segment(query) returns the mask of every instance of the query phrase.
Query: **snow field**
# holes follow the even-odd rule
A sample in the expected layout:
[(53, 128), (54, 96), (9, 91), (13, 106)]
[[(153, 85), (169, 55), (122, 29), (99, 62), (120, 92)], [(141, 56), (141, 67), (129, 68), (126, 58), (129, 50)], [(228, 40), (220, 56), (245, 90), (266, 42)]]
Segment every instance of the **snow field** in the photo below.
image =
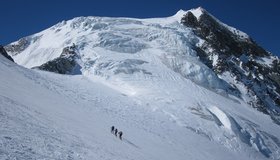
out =
[[(73, 44), (77, 46), (78, 62), (81, 67), (81, 75), (61, 75), (40, 71), (27, 69), (11, 63), (0, 56), (0, 159), (88, 159), (145, 160), (156, 159), (167, 160), (174, 159), (178, 160), (193, 159), (203, 160), (208, 159), (222, 160), (227, 159), (280, 159), (280, 136), (279, 127), (267, 116), (253, 109), (245, 103), (246, 97), (239, 98), (224, 94), (227, 87), (209, 68), (200, 62), (192, 46), (201, 43), (200, 39), (194, 35), (191, 29), (182, 27), (179, 22), (179, 18), (185, 11), (180, 11), (174, 16), (166, 18), (144, 19), (122, 18), (80, 17), (67, 21), (62, 22), (48, 29), (29, 37), (30, 45), (19, 54), (13, 57), (17, 63), (28, 68), (38, 66), (59, 56), (64, 48)], [(120, 140), (109, 132), (112, 125), (123, 131), (124, 141)], [(192, 10), (199, 17), (201, 10)], [(245, 91), (244, 86), (238, 86), (240, 90)], [(222, 75), (232, 81), (229, 75)]]

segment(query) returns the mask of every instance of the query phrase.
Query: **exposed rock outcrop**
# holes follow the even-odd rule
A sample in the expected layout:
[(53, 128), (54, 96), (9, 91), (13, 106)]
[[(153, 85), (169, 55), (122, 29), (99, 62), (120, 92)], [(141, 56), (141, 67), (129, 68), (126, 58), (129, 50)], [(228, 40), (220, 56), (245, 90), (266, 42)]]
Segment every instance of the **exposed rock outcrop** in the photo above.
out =
[(23, 37), (25, 38), (18, 39), (20, 40), (15, 43), (10, 44), (6, 46), (5, 45), (5, 50), (11, 54), (13, 56), (14, 56), (20, 53), (24, 50), (29, 46), (30, 42), (28, 39), (28, 37)]
[(51, 61), (49, 61), (41, 65), (41, 66), (35, 67), (32, 69), (38, 69), (53, 72), (61, 74), (77, 74), (79, 71), (80, 66), (76, 63), (77, 54), (75, 51), (75, 45), (72, 45), (74, 46), (64, 48), (60, 56), (57, 58)]
[[(250, 96), (249, 100), (244, 99), (247, 103), (256, 108), (264, 113), (269, 114), (276, 123), (280, 124), (280, 82), (280, 62), (278, 58), (273, 56), (262, 48), (250, 37), (242, 32), (237, 30), (234, 28), (227, 26), (219, 21), (206, 11), (201, 9), (202, 14), (197, 18), (190, 10), (185, 14), (181, 20), (181, 23), (187, 27), (193, 28), (194, 33), (202, 39), (204, 40), (204, 43), (195, 47), (197, 54), (204, 63), (210, 68), (222, 79), (224, 78), (224, 74), (229, 73), (234, 83), (230, 83), (234, 88), (238, 88), (238, 86), (242, 86), (247, 89), (246, 96)], [(266, 59), (274, 62), (271, 63), (265, 62)]]
[(8, 54), (2, 45), (0, 45), (0, 54), (2, 55), (11, 61), (14, 62), (13, 58), (10, 56)]

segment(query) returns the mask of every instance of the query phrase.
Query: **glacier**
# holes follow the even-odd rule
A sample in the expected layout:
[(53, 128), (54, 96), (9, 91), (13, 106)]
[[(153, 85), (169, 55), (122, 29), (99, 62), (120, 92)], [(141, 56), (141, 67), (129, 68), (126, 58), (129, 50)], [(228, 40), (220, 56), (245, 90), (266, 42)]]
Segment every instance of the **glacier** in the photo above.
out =
[[(89, 17), (80, 17), (58, 23), (50, 28), (10, 44), (6, 49), (17, 64), (12, 63), (0, 55), (0, 84), (0, 159), (114, 159), (118, 160), (129, 159), (141, 160), (150, 159), (175, 160), (196, 159), (202, 160), (209, 159), (221, 160), (228, 159), (280, 159), (280, 126), (274, 123), (270, 117), (256, 110), (239, 97), (226, 92), (230, 87), (228, 83), (219, 77), (208, 67), (202, 62), (193, 46), (200, 46), (204, 40), (196, 36), (191, 28), (184, 27), (180, 22), (185, 11), (180, 11), (172, 17), (143, 19), (127, 18)], [(68, 75), (62, 75), (30, 68), (39, 66), (59, 57), (63, 49), (74, 45), (74, 50), (77, 55), (76, 63), (80, 66), (79, 71)], [(113, 125), (124, 132), (122, 141), (111, 134), (110, 128)], [(190, 10), (199, 18), (202, 8)], [(230, 28), (234, 32), (244, 37), (246, 33)], [(262, 63), (269, 63), (264, 58)], [(240, 85), (240, 90), (247, 90)], [(230, 75), (224, 74), (225, 79)]]

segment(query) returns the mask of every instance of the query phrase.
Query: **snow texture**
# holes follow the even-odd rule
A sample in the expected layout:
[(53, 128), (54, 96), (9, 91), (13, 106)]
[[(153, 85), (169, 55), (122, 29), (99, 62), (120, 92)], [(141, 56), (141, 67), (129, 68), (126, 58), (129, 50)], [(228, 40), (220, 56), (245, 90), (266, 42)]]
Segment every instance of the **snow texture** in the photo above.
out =
[[(192, 47), (202, 41), (188, 28), (184, 27), (179, 23), (178, 18), (184, 11), (179, 11), (177, 15), (165, 18), (139, 19), (127, 18), (79, 17), (68, 21), (64, 21), (46, 30), (28, 37), (29, 43), (19, 54), (10, 53), (15, 61), (22, 66), (17, 65), (0, 56), (0, 159), (90, 159), (139, 160), (167, 160), (174, 159), (178, 160), (193, 159), (201, 160), (210, 159), (221, 160), (228, 159), (255, 160), (268, 158), (276, 160), (280, 158), (280, 128), (266, 115), (252, 108), (243, 100), (217, 91), (222, 91), (226, 89), (225, 84), (205, 65), (200, 61)], [(72, 46), (73, 42), (77, 48), (78, 57), (77, 62), (81, 67), (78, 75), (62, 75), (36, 70), (27, 69), (42, 64), (59, 57), (64, 47)], [(110, 133), (110, 128), (113, 124), (124, 133), (122, 141)], [(195, 16), (200, 16), (198, 10)], [(240, 84), (240, 89), (246, 90)], [(223, 76), (227, 77), (226, 72)]]
[[(280, 145), (279, 136), (279, 126), (273, 123), (269, 117), (249, 107), (243, 102), (238, 103), (199, 86), (192, 82), (175, 76), (171, 79), (167, 77), (153, 80), (139, 80), (136, 85), (112, 87), (102, 84), (104, 80), (95, 80), (77, 75), (63, 75), (26, 69), (16, 65), (0, 56), (0, 65), (1, 82), (0, 89), (0, 122), (1, 126), (0, 135), (0, 155), (1, 159), (167, 159), (214, 159), (262, 159), (266, 157), (272, 159), (279, 159), (279, 149)], [(114, 125), (124, 132), (123, 141), (120, 140), (110, 133), (110, 125)], [(135, 94), (124, 94), (133, 92)]]

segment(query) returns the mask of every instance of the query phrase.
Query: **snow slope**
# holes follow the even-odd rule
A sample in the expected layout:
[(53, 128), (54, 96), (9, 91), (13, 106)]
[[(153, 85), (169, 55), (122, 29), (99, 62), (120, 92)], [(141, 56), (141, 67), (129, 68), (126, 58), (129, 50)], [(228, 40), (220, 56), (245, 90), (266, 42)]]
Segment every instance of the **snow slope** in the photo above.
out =
[[(185, 11), (180, 11), (174, 16), (164, 18), (142, 19), (94, 17), (79, 17), (72, 20), (62, 22), (46, 30), (13, 43), (14, 46), (20, 45), (18, 50), (9, 51), (15, 61), (26, 68), (17, 65), (0, 56), (0, 159), (123, 159), (145, 160), (196, 159), (200, 160), (211, 159), (219, 160), (230, 159), (280, 159), (280, 128), (266, 115), (250, 107), (242, 100), (226, 93), (227, 83), (219, 79), (214, 72), (201, 62), (192, 47), (202, 43), (200, 39), (193, 34), (192, 30), (181, 25), (178, 18)], [(78, 55), (77, 63), (81, 66), (81, 74), (75, 75), (62, 75), (36, 70), (26, 69), (33, 67), (41, 65), (60, 56), (63, 48), (70, 46), (74, 43), (76, 47), (75, 51)], [(124, 141), (120, 140), (109, 132), (112, 125), (123, 131)], [(199, 16), (200, 11), (196, 10), (195, 15)]]
[[(17, 63), (28, 68), (39, 66), (60, 56), (63, 49), (74, 44), (77, 46), (77, 51), (82, 74), (88, 77), (96, 76), (107, 79), (108, 84), (117, 83), (115, 79), (120, 79), (120, 81), (129, 77), (130, 80), (124, 82), (132, 81), (136, 78), (133, 73), (145, 73), (145, 75), (137, 74), (137, 76), (144, 76), (144, 80), (146, 75), (161, 72), (170, 72), (170, 69), (180, 74), (184, 77), (190, 79), (198, 84), (211, 89), (224, 90), (227, 88), (225, 82), (221, 82), (214, 72), (201, 62), (192, 47), (201, 41), (197, 36), (195, 36), (191, 29), (185, 27), (180, 24), (179, 11), (176, 15), (165, 18), (137, 19), (129, 18), (88, 17), (79, 17), (68, 21), (64, 21), (50, 28), (31, 36), (25, 38), (27, 44), (21, 52), (9, 52)], [(18, 45), (20, 41), (10, 44), (13, 45)], [(123, 76), (122, 73), (129, 74), (129, 76)]]
[[(0, 121), (1, 125), (0, 134), (0, 159), (137, 159), (218, 159), (263, 159), (267, 157), (274, 159), (279, 159), (279, 126), (275, 125), (268, 117), (248, 107), (244, 104), (218, 95), (185, 79), (179, 79), (168, 80), (171, 86), (156, 92), (150, 85), (143, 94), (133, 95), (126, 95), (119, 91), (103, 85), (98, 81), (93, 81), (83, 76), (69, 76), (26, 69), (12, 63), (1, 56), (0, 63), (1, 84), (0, 89)], [(112, 124), (124, 132), (124, 140), (122, 141), (113, 136), (109, 131)]]

